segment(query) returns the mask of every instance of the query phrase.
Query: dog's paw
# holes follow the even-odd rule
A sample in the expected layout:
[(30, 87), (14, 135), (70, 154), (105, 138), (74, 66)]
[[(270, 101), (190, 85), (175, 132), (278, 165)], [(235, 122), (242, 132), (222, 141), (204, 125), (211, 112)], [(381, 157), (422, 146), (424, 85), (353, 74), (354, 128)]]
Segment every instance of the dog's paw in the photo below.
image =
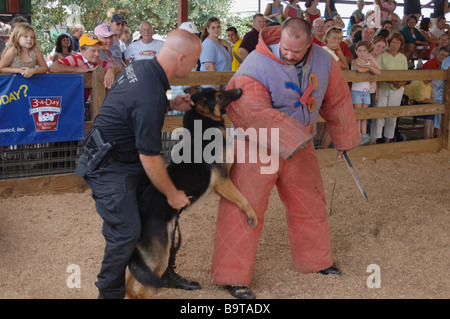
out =
[(249, 223), (252, 228), (255, 228), (258, 222), (258, 219), (256, 214), (253, 208), (248, 201), (245, 200), (244, 204), (240, 206), (241, 210), (244, 212), (247, 217)]
[(256, 214), (252, 207), (248, 202), (244, 209), (244, 211), (248, 219), (248, 221), (252, 228), (255, 228), (258, 222), (258, 219)]
[(257, 222), (257, 217), (255, 216), (256, 217), (249, 216), (248, 219), (248, 221), (252, 228), (255, 228), (257, 224), (258, 220)]

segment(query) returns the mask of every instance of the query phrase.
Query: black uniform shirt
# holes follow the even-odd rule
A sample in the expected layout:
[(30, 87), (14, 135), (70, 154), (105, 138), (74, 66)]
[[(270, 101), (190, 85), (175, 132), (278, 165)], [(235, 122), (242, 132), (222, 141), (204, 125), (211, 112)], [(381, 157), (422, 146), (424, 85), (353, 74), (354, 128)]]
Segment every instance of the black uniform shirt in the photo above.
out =
[(166, 75), (156, 59), (136, 61), (127, 66), (118, 76), (108, 93), (93, 124), (93, 128), (98, 128), (103, 135), (105, 141), (114, 143), (112, 156), (115, 160), (125, 162), (139, 162), (139, 154), (150, 155), (159, 155), (161, 150), (161, 131), (169, 104), (166, 93), (170, 86)]

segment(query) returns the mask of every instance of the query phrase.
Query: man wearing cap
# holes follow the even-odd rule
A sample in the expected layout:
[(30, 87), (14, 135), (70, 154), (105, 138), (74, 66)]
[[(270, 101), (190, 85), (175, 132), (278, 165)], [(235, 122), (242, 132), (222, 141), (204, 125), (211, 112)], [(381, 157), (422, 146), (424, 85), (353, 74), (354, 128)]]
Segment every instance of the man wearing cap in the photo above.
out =
[(104, 84), (107, 89), (111, 87), (116, 77), (122, 70), (122, 65), (115, 60), (110, 51), (113, 45), (114, 41), (115, 34), (110, 30), (110, 26), (107, 24), (99, 24), (94, 30), (94, 34), (98, 37), (100, 41), (104, 43), (100, 51), (99, 64), (105, 71)]
[(198, 34), (200, 33), (198, 29), (197, 28), (194, 23), (190, 22), (183, 22), (179, 27), (179, 29), (185, 30), (193, 34)]
[(122, 63), (123, 53), (121, 49), (121, 46), (119, 38), (123, 33), (127, 22), (122, 14), (114, 14), (111, 19), (110, 24), (110, 28), (113, 33), (115, 33), (114, 42), (113, 46), (110, 51), (113, 56), (118, 62), (118, 63)]
[(100, 54), (100, 50), (103, 44), (93, 33), (85, 33), (80, 39), (80, 53), (74, 54), (64, 58), (58, 60), (53, 63), (48, 72), (57, 73), (85, 73), (91, 71), (93, 71), (98, 64)]
[[(50, 66), (49, 71), (51, 73), (87, 73), (95, 70), (98, 65), (101, 47), (104, 45), (93, 33), (84, 33), (79, 40), (80, 48), (80, 52), (57, 60)], [(84, 92), (85, 102), (89, 101), (91, 89), (85, 88)], [(85, 112), (86, 119), (90, 119), (90, 111), (88, 107), (86, 107)]]
[[(140, 237), (141, 225), (139, 210), (139, 197), (150, 183), (166, 197), (169, 205), (178, 210), (191, 203), (184, 192), (176, 188), (169, 175), (161, 155), (161, 131), (167, 110), (171, 108), (180, 111), (190, 110), (190, 100), (187, 95), (178, 97), (169, 103), (166, 93), (169, 88), (169, 81), (174, 78), (184, 78), (196, 64), (201, 52), (201, 42), (199, 38), (183, 30), (177, 30), (170, 32), (159, 54), (155, 59), (135, 61), (124, 68), (109, 91), (85, 139), (76, 174), (83, 177), (91, 189), (98, 213), (104, 221), (102, 230), (106, 243), (103, 261), (96, 285), (99, 290), (99, 298), (125, 298), (125, 272), (130, 258)], [(168, 268), (162, 277), (165, 287), (177, 288), (191, 290), (200, 288), (199, 283), (186, 280), (175, 273), (175, 256), (171, 254)], [(100, 152), (99, 147), (115, 145), (104, 152)], [(98, 152), (103, 155), (97, 156)]]
[(164, 41), (156, 39), (153, 39), (153, 34), (154, 34), (152, 25), (149, 21), (145, 21), (140, 24), (140, 31), (141, 39), (134, 42), (130, 44), (128, 48), (124, 52), (124, 56), (126, 61), (128, 62), (132, 59), (133, 60), (152, 59), (156, 56), (163, 45)]

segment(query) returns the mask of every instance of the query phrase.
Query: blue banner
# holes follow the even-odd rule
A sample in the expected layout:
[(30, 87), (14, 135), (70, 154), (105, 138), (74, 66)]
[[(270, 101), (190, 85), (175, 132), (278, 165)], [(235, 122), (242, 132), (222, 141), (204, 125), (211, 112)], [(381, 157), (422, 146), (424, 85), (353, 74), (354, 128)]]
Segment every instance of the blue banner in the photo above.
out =
[(0, 146), (81, 140), (84, 136), (84, 76), (80, 74), (39, 74), (27, 79), (19, 75), (0, 75)]

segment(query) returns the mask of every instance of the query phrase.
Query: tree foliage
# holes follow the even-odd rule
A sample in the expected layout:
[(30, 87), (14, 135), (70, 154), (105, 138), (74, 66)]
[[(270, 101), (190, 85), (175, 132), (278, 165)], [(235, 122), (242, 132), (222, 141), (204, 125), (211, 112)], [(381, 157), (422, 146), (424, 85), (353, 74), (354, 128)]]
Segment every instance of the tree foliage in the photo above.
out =
[[(66, 31), (70, 32), (74, 23), (82, 23), (87, 31), (93, 31), (98, 24), (108, 23), (114, 13), (120, 13), (124, 15), (132, 32), (138, 30), (141, 22), (147, 20), (153, 24), (156, 33), (164, 35), (177, 27), (177, 1), (155, 0), (62, 0), (54, 1), (32, 0), (32, 24), (38, 32), (38, 41), (43, 52), (49, 52), (54, 44), (57, 34)], [(234, 16), (229, 12), (232, 0), (188, 0), (188, 20), (194, 22), (201, 31), (204, 27), (208, 18), (212, 16), (218, 17), (222, 22), (224, 38), (226, 28), (233, 25), (238, 29), (241, 37), (251, 29), (251, 20)]]

